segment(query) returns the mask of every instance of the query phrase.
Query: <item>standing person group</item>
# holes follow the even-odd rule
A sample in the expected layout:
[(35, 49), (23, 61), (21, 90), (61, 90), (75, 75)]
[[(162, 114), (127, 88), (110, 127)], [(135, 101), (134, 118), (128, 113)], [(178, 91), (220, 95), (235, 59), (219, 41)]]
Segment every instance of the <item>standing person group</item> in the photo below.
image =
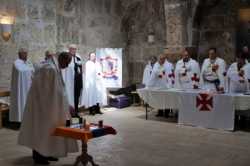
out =
[[(78, 117), (79, 106), (85, 106), (89, 111), (91, 115), (102, 114), (100, 107), (102, 105), (106, 105), (106, 98), (105, 96), (106, 92), (103, 84), (101, 72), (101, 66), (99, 62), (97, 62), (95, 53), (90, 53), (89, 58), (85, 65), (85, 69), (81, 56), (77, 52), (77, 48), (75, 44), (71, 44), (68, 48), (68, 54), (72, 57), (70, 63), (66, 68), (62, 68), (61, 71), (65, 86), (67, 97), (70, 105), (72, 109), (71, 113), (74, 117)], [(22, 122), (22, 118), (26, 102), (26, 98), (28, 94), (32, 81), (33, 76), (35, 71), (40, 69), (43, 65), (50, 61), (54, 55), (53, 51), (49, 50), (45, 52), (45, 58), (41, 63), (32, 65), (28, 58), (28, 50), (24, 48), (20, 48), (18, 52), (18, 59), (14, 62), (13, 66), (11, 84), (11, 97), (10, 114), (9, 118), (11, 122)]]
[[(174, 65), (167, 60), (166, 55), (162, 54), (159, 57), (158, 62), (154, 63), (152, 69), (147, 76), (148, 77), (143, 77), (143, 83), (147, 87), (172, 88), (172, 87), (180, 89), (200, 89), (215, 90), (221, 92), (245, 92), (250, 90), (249, 84), (250, 82), (250, 65), (248, 62), (249, 55), (248, 50), (245, 46), (240, 53), (236, 56), (236, 62), (230, 65), (228, 69), (227, 68), (225, 60), (218, 56), (217, 49), (211, 46), (208, 51), (208, 57), (204, 60), (200, 71), (200, 66), (198, 62), (191, 58), (192, 54), (189, 48), (185, 48), (182, 53), (182, 58)], [(149, 69), (148, 64), (145, 68), (144, 73)], [(172, 74), (171, 71), (175, 71)], [(144, 81), (146, 79), (149, 81)]]
[[(248, 50), (245, 46), (242, 51), (236, 57), (236, 62), (230, 65), (227, 71), (226, 63), (223, 59), (219, 57), (216, 48), (211, 47), (208, 51), (208, 56), (203, 62), (200, 70), (200, 65), (196, 60), (192, 59), (192, 53), (189, 48), (185, 48), (182, 52), (180, 61), (178, 60), (174, 68), (174, 65), (168, 61), (167, 56), (163, 54), (160, 55), (157, 62), (151, 61), (151, 65), (146, 65), (143, 76), (143, 83), (146, 87), (151, 88), (161, 88), (168, 89), (166, 88), (189, 89), (203, 89), (215, 91), (222, 93), (226, 92), (231, 93), (242, 93), (246, 92), (250, 90), (250, 65), (248, 62), (249, 55)], [(161, 116), (163, 115), (163, 111), (159, 110), (157, 115)], [(165, 110), (165, 116), (168, 117), (168, 111)]]
[(36, 164), (41, 164), (46, 165), (53, 161), (57, 161), (59, 157), (66, 156), (68, 152), (77, 152), (77, 145), (75, 141), (68, 139), (60, 138), (50, 135), (57, 126), (64, 126), (67, 119), (78, 116), (79, 105), (82, 104), (89, 109), (91, 115), (102, 114), (100, 107), (104, 103), (104, 89), (102, 82), (101, 65), (97, 62), (95, 53), (90, 53), (89, 58), (85, 65), (85, 70), (83, 70), (83, 65), (81, 57), (77, 53), (77, 49), (75, 45), (69, 45), (69, 52), (63, 52), (56, 55), (51, 51), (46, 51), (44, 60), (38, 64), (32, 65), (28, 59), (28, 51), (23, 48), (19, 49), (18, 54), (18, 59), (14, 62), (13, 66), (11, 86), (11, 100), (10, 121), (15, 122), (21, 122), (21, 126), (18, 141), (19, 144), (31, 148), (33, 153), (33, 159)]

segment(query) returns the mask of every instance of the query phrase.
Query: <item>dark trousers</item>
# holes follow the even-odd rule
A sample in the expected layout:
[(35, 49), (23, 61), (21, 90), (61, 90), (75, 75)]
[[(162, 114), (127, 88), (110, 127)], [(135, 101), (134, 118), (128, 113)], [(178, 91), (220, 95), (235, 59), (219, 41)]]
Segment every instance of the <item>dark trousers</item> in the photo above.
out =
[(82, 76), (80, 75), (75, 75), (74, 88), (74, 101), (75, 113), (77, 114), (79, 110), (78, 105), (79, 105), (79, 101), (81, 94), (83, 84), (82, 80)]

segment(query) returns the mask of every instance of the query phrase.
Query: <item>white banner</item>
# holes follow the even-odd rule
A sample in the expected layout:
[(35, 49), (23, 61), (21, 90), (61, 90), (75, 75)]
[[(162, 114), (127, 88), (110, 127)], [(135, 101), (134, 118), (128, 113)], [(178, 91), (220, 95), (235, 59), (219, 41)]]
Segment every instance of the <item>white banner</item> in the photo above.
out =
[(105, 87), (118, 88), (122, 87), (122, 48), (97, 48), (96, 51), (96, 56), (97, 60), (101, 65), (102, 74), (103, 78), (104, 85)]
[(234, 104), (233, 97), (226, 95), (212, 94), (206, 93), (200, 92), (202, 93), (197, 93), (193, 92), (195, 93), (182, 93), (182, 95), (180, 95), (179, 104), (180, 108), (178, 122), (179, 124), (183, 124), (208, 128), (212, 128), (228, 130), (233, 130), (234, 128)]

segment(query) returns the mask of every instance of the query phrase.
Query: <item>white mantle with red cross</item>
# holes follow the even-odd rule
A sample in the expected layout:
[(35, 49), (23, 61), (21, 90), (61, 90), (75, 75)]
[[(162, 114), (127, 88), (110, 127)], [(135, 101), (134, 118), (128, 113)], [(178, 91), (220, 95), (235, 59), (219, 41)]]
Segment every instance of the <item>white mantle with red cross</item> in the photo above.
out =
[(145, 88), (143, 89), (137, 89), (138, 93), (143, 100), (152, 107), (156, 109), (164, 109), (169, 108), (174, 109), (178, 109), (179, 111), (178, 123), (181, 124), (209, 128), (228, 130), (234, 130), (234, 116), (235, 110), (250, 110), (250, 95), (238, 94), (228, 94), (230, 93), (222, 94), (217, 94), (202, 90), (189, 90), (169, 89)]

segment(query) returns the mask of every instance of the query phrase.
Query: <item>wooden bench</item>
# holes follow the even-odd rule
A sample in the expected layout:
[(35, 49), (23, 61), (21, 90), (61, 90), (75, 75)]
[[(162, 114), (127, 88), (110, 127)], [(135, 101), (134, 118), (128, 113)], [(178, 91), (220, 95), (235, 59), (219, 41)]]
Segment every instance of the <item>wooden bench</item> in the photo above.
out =
[[(2, 123), (2, 115), (4, 112), (8, 112), (9, 110), (9, 105), (5, 103), (1, 103), (0, 101), (0, 127), (1, 129), (3, 124)], [(0, 97), (9, 97), (10, 95), (10, 91), (8, 90), (4, 90), (0, 89)]]

